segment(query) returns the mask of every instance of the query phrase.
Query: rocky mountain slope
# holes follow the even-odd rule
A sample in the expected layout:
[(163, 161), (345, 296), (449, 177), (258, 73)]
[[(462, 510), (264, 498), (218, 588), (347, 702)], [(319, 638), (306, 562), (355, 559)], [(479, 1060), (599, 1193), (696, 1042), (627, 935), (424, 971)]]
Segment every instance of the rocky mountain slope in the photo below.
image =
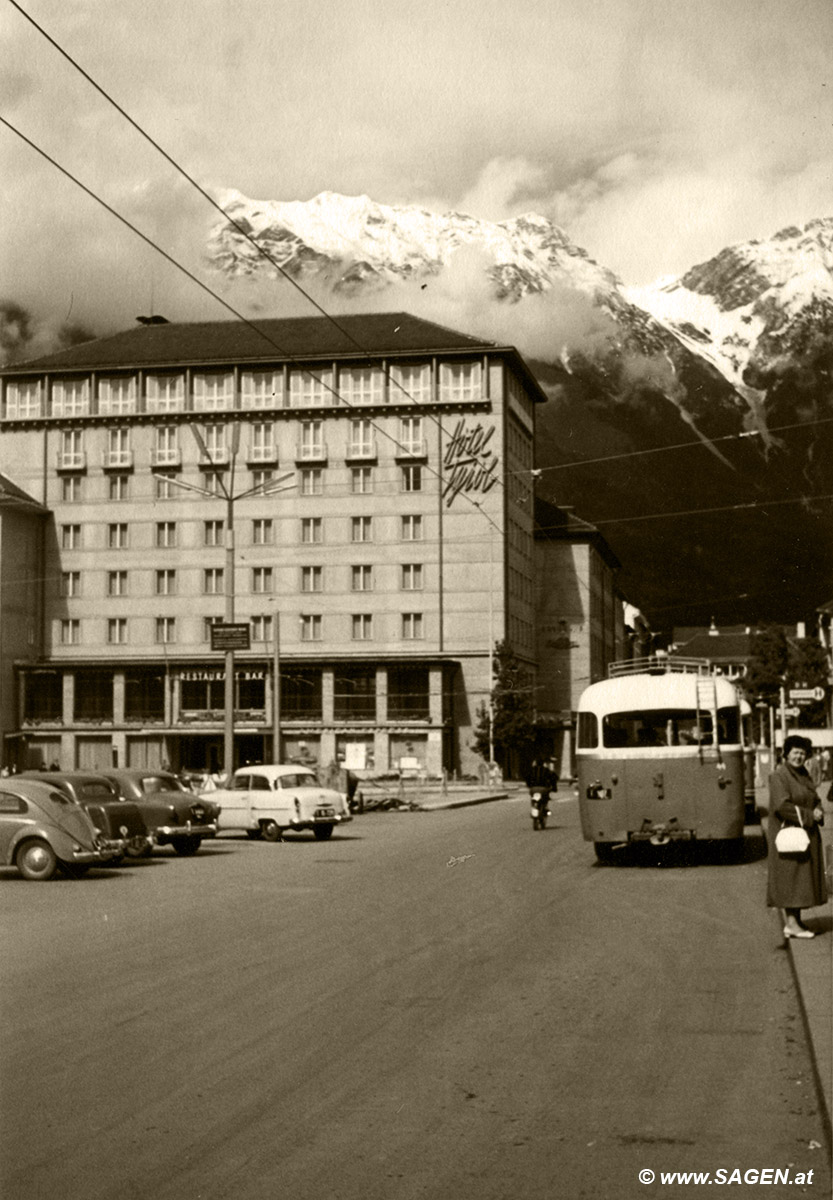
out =
[[(597, 523), (622, 561), (624, 589), (658, 624), (805, 618), (833, 592), (833, 519), (829, 499), (829, 464), (833, 459), (833, 393), (833, 217), (781, 231), (769, 240), (729, 247), (708, 262), (648, 288), (628, 288), (547, 219), (532, 213), (499, 223), (323, 193), (307, 203), (257, 202), (231, 191), (220, 198), (230, 218), (214, 228), (206, 253), (217, 271), (239, 281), (277, 280), (283, 275), (330, 289), (333, 309), (371, 295), (375, 307), (396, 289), (395, 307), (409, 307), (400, 289), (410, 287), (423, 315), (430, 315), (431, 284), (451, 274), (461, 253), (472, 255), (489, 288), (480, 312), (460, 302), (459, 329), (489, 336), (499, 311), (502, 339), (513, 341), (529, 360), (552, 400), (540, 411), (537, 454), (543, 495)], [(441, 320), (452, 325), (446, 299)], [(244, 234), (270, 255), (265, 260)]]

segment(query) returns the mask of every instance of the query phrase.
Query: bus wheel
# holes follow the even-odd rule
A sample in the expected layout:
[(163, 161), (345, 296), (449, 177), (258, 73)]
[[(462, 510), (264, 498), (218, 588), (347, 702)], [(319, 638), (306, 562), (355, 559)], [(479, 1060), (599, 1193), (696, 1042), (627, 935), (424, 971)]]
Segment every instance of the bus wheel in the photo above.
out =
[(615, 843), (607, 842), (594, 842), (594, 848), (596, 857), (599, 862), (605, 864), (611, 864), (614, 860), (614, 851)]

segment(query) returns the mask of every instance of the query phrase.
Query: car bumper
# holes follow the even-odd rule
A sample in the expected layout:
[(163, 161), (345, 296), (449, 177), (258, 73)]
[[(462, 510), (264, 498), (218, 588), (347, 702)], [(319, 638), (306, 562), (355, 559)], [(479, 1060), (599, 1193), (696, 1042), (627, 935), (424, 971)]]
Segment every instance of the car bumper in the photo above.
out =
[(335, 814), (331, 816), (301, 818), (295, 817), (290, 819), (290, 827), (293, 829), (309, 829), (319, 826), (324, 826), (345, 824), (353, 819), (351, 814)]
[(123, 854), (125, 850), (125, 843), (123, 839), (101, 839), (99, 846), (96, 850), (74, 850), (70, 859), (72, 863), (85, 865), (99, 863), (104, 863)]
[(152, 836), (154, 843), (158, 845), (166, 845), (177, 839), (189, 837), (198, 837), (202, 839), (217, 837), (218, 827), (216, 823), (200, 824), (200, 825), (189, 823), (183, 825), (161, 826), (156, 829)]

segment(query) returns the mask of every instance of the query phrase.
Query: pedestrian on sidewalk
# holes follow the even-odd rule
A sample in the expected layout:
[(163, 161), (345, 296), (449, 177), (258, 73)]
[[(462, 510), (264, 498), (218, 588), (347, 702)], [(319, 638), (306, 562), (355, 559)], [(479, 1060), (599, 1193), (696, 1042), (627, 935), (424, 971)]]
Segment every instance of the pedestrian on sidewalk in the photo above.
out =
[[(785, 738), (782, 761), (769, 778), (768, 878), (767, 906), (785, 909), (784, 937), (789, 938), (811, 938), (815, 934), (801, 922), (801, 909), (823, 905), (827, 896), (822, 847), (819, 827), (823, 822), (823, 809), (814, 785), (804, 766), (811, 744), (798, 734)], [(774, 845), (777, 832), (785, 825), (802, 825), (810, 838), (809, 848), (800, 854), (780, 855)]]

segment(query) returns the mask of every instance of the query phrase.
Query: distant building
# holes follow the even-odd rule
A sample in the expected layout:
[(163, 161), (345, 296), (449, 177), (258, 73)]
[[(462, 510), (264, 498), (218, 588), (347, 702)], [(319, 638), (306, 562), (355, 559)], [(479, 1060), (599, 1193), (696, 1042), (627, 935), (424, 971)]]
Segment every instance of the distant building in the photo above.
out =
[(720, 674), (733, 681), (739, 681), (745, 676), (749, 659), (753, 656), (756, 630), (748, 626), (739, 625), (719, 629), (712, 620), (710, 627), (687, 627), (675, 628), (673, 632), (673, 653), (679, 657), (706, 659), (713, 673)]
[[(427, 771), (475, 771), (480, 761), (469, 746), (479, 707), (489, 695), (489, 645), (501, 640), (534, 669), (536, 609), (530, 488), (536, 407), (547, 398), (516, 349), (474, 338), (400, 312), (307, 319), (181, 324), (154, 322), (2, 371), (0, 465), (16, 482), (17, 503), (4, 501), (0, 566), (3, 606), (0, 718), (17, 766), (58, 759), (65, 768), (110, 764), (218, 768), (223, 751), (224, 659), (211, 649), (211, 626), (227, 622), (231, 595), (235, 622), (249, 626), (251, 646), (235, 659), (235, 762), (271, 757), (278, 621), (282, 757), (346, 762), (381, 774), (407, 761)], [(614, 640), (615, 619), (609, 585), (589, 563), (581, 578), (593, 591), (594, 621)], [(566, 599), (547, 611), (573, 635), (579, 607)], [(23, 530), (42, 525), (43, 539)]]

